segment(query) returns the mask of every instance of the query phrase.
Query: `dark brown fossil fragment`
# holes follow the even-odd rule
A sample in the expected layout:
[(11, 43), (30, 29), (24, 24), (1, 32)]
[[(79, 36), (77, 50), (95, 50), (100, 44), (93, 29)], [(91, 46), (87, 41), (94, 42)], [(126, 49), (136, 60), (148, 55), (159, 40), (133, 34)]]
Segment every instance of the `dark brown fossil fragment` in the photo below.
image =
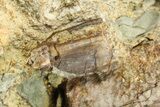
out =
[(77, 51), (73, 51), (73, 53), (70, 53), (64, 56), (61, 56), (63, 57), (59, 59), (60, 61), (58, 65), (57, 64), (57, 68), (61, 69), (61, 70), (73, 73), (79, 74), (87, 72), (90, 72), (96, 69), (96, 60), (95, 58), (96, 50), (89, 50), (85, 49), (81, 48), (83, 49), (78, 49)]
[(54, 57), (51, 61), (53, 65), (54, 66), (63, 71), (70, 72), (68, 73), (73, 73), (79, 75), (84, 74), (82, 75), (86, 75), (92, 73), (96, 71), (102, 67), (107, 66), (110, 60), (112, 55), (110, 47), (105, 39), (101, 36), (96, 36), (98, 37), (94, 37), (77, 41), (70, 43), (63, 44), (55, 46), (59, 54), (59, 57), (55, 59)]
[(108, 68), (112, 57), (112, 53), (111, 48), (108, 42), (104, 36), (98, 35), (99, 36), (95, 36), (88, 38), (86, 38), (74, 41), (61, 44), (51, 44), (45, 45), (33, 50), (29, 59), (28, 62), (33, 68), (38, 69), (43, 69), (44, 67), (48, 69), (48, 67), (52, 67), (52, 66), (56, 67), (60, 70), (66, 72), (74, 74), (78, 76), (82, 76), (92, 74), (98, 71), (103, 72), (108, 72)]

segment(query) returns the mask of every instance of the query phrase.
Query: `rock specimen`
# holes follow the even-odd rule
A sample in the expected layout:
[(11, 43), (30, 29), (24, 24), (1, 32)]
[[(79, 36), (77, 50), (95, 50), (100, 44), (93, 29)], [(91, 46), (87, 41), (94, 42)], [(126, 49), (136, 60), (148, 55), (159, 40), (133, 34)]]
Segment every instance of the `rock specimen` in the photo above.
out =
[[(160, 17), (159, 12), (160, 8), (160, 4), (159, 0), (0, 0), (0, 73), (0, 107), (73, 107), (143, 107), (148, 106), (150, 107), (159, 106), (160, 92), (160, 43), (160, 31), (159, 22)], [(45, 73), (45, 75), (41, 75), (40, 72)], [(39, 74), (34, 74), (38, 72)]]

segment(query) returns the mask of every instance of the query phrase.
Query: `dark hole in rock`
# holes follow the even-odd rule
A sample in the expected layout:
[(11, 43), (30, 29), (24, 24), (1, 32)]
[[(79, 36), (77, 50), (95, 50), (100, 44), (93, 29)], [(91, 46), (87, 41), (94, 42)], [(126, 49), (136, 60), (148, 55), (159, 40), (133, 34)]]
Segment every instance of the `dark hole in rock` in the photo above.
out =
[(54, 60), (58, 60), (59, 58), (59, 56), (55, 56)]
[(69, 107), (69, 104), (66, 93), (68, 91), (66, 89), (67, 81), (65, 81), (61, 83), (57, 88), (53, 89), (51, 96), (52, 100), (52, 103), (54, 103), (50, 106), (55, 107), (57, 107), (57, 101), (60, 94), (61, 100), (61, 107)]
[(58, 86), (58, 89), (62, 99), (62, 107), (69, 107), (69, 105), (66, 93), (66, 89), (67, 81), (64, 81), (63, 83)]
[(53, 90), (51, 96), (51, 100), (53, 103), (52, 102), (51, 107), (57, 107), (57, 101), (59, 93), (59, 92), (58, 88), (54, 89)]
[(158, 7), (160, 7), (160, 0), (156, 0), (154, 5)]

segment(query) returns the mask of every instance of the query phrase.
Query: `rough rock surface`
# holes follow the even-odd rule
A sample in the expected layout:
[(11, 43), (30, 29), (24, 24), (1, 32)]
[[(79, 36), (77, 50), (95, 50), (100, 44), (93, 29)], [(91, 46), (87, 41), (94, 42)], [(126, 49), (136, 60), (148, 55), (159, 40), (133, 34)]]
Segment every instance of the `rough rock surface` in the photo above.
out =
[(160, 77), (160, 4), (159, 0), (76, 0), (0, 0), (0, 69), (0, 107), (147, 107), (160, 107)]

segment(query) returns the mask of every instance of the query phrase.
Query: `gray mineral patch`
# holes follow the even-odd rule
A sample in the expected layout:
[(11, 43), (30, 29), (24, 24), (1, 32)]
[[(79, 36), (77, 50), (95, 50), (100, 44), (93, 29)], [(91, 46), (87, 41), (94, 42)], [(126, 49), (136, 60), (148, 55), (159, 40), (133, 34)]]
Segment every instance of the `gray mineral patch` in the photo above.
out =
[(129, 39), (132, 39), (138, 36), (139, 35), (144, 33), (145, 31), (146, 30), (141, 28), (135, 27), (133, 27), (125, 25), (121, 25), (119, 28), (121, 31), (123, 36)]
[(49, 96), (48, 96), (46, 88), (43, 81), (43, 78), (40, 77), (40, 75), (34, 75), (28, 79), (18, 86), (18, 93), (24, 98), (34, 107), (48, 107), (49, 105)]
[(142, 28), (148, 30), (156, 26), (159, 20), (159, 18), (160, 14), (158, 12), (154, 11), (148, 11), (144, 13), (140, 18), (135, 21), (134, 26), (137, 27)]
[(147, 11), (134, 21), (132, 21), (134, 20), (128, 17), (124, 17), (124, 16), (119, 18), (119, 20), (118, 18), (116, 22), (119, 26), (119, 29), (121, 32), (123, 36), (124, 37), (130, 40), (131, 40), (143, 34), (144, 33), (145, 33), (152, 29), (157, 25), (158, 25), (159, 21), (160, 14), (156, 11)]
[(7, 73), (2, 76), (1, 74), (0, 87), (0, 92), (6, 92), (10, 87), (14, 85), (14, 81), (16, 80), (16, 75), (11, 73)]

